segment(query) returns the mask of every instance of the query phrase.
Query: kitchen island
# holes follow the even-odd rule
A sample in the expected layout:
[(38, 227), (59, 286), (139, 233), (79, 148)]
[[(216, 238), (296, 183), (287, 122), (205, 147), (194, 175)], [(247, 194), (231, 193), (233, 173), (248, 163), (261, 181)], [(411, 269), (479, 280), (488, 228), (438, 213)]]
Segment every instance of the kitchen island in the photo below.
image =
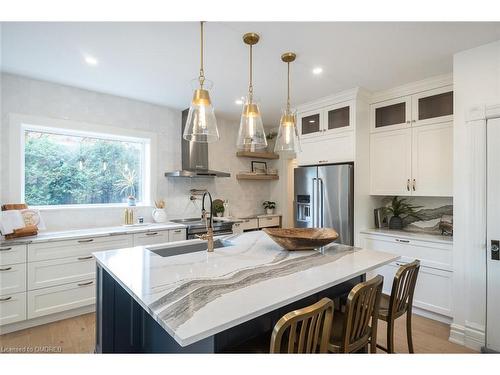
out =
[(257, 231), (229, 237), (212, 253), (201, 251), (179, 254), (179, 249), (186, 245), (197, 245), (203, 249), (204, 243), (199, 240), (184, 241), (173, 244), (139, 247), (94, 253), (97, 263), (96, 353), (120, 352), (152, 353), (207, 353), (226, 352), (254, 336), (270, 331), (277, 320), (287, 312), (313, 303), (324, 296), (334, 297), (346, 293), (357, 283), (363, 280), (365, 273), (397, 259), (393, 254), (334, 244), (316, 251), (290, 252), (282, 249), (263, 232)]

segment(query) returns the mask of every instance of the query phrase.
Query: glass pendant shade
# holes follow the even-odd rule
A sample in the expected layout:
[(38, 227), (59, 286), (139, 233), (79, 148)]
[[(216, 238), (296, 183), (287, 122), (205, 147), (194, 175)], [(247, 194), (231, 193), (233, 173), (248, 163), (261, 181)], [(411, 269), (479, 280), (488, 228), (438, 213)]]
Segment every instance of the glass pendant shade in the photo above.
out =
[(244, 151), (252, 151), (265, 149), (267, 146), (267, 142), (260, 111), (258, 104), (252, 100), (247, 99), (243, 107), (237, 141), (237, 149)]
[(294, 152), (296, 153), (301, 152), (300, 142), (297, 128), (296, 123), (296, 115), (295, 111), (285, 109), (282, 114), (274, 151), (277, 152)]
[(208, 90), (202, 89), (195, 89), (193, 96), (184, 130), (183, 136), (184, 140), (203, 143), (209, 143), (218, 141), (220, 137), (218, 131), (216, 119), (213, 106), (212, 106)]

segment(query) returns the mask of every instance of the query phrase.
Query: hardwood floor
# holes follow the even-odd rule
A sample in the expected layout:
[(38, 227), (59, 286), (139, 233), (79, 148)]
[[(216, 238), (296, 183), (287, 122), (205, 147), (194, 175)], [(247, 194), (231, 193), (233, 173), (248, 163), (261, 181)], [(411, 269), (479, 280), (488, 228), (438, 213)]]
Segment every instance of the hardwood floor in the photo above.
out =
[[(94, 314), (92, 313), (48, 324), (0, 336), (0, 352), (7, 352), (7, 350), (29, 348), (31, 352), (45, 352), (78, 353), (93, 353), (95, 336), (95, 321)], [(448, 341), (449, 331), (448, 325), (414, 315), (413, 322), (413, 340), (416, 353), (476, 353), (472, 350)], [(401, 318), (396, 321), (395, 349), (397, 353), (408, 353), (406, 341), (405, 319)], [(378, 341), (385, 346), (386, 340), (386, 330), (384, 322), (379, 322)]]

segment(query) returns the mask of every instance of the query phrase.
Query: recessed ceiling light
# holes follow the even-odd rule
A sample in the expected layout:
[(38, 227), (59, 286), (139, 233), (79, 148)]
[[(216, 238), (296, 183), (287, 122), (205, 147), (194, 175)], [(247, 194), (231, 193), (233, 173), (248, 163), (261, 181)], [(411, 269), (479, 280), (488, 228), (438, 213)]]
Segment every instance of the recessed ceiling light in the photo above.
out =
[(312, 70), (313, 74), (318, 75), (322, 73), (323, 71), (324, 70), (320, 67), (317, 67)]
[(243, 104), (243, 100), (241, 99), (237, 99), (236, 101), (235, 99), (235, 104), (238, 105), (242, 105)]
[(98, 65), (98, 61), (95, 57), (87, 55), (84, 59), (87, 64), (93, 66), (94, 66)]

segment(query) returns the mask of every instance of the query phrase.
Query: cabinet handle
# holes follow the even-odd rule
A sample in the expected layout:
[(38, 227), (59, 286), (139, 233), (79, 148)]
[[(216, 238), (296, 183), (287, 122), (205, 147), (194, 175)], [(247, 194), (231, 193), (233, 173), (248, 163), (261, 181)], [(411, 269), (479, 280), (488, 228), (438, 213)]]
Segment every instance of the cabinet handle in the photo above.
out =
[(407, 183), (406, 188), (407, 186), (407, 191), (410, 191), (410, 179), (407, 179)]
[(94, 239), (88, 239), (84, 240), (78, 240), (79, 243), (89, 243), (94, 241)]
[(176, 229), (178, 230), (174, 230), (174, 233), (181, 233), (181, 229)]
[(411, 121), (406, 121), (406, 124), (411, 124)]
[(317, 162), (322, 163), (326, 163), (329, 161), (327, 160), (320, 160)]
[(90, 256), (80, 257), (77, 258), (77, 260), (85, 260), (92, 259), (93, 257), (91, 254)]
[(0, 248), (0, 251), (7, 251), (12, 250), (12, 247), (9, 247), (5, 248)]
[(402, 266), (406, 265), (406, 263), (396, 262), (394, 263), (398, 266)]
[(412, 183), (413, 191), (417, 190), (416, 189), (416, 181), (417, 180), (413, 179), (413, 185)]
[(93, 284), (93, 281), (88, 281), (90, 282), (78, 283), (77, 286), (85, 286)]
[(410, 241), (408, 240), (400, 239), (396, 238), (395, 240), (398, 242), (405, 243), (410, 243)]
[(0, 297), (0, 302), (8, 301), (12, 299), (12, 298), (10, 295), (9, 297), (1, 298)]
[(146, 236), (154, 236), (160, 234), (157, 232), (154, 232), (150, 233), (146, 233)]
[(414, 119), (413, 118), (412, 123), (416, 123), (416, 120)]
[(8, 271), (12, 269), (12, 267), (8, 267), (4, 268), (0, 268), (0, 271)]

